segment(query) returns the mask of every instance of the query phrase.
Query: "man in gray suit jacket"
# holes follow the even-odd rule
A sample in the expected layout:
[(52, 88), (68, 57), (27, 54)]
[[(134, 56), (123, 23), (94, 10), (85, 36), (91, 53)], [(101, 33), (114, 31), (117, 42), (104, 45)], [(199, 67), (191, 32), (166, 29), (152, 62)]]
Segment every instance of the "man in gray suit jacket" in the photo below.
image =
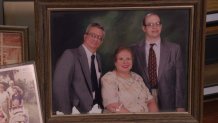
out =
[(96, 51), (102, 43), (105, 33), (104, 28), (100, 24), (96, 23), (92, 23), (88, 25), (88, 26), (84, 35), (84, 40), (82, 45), (77, 48), (73, 49), (67, 49), (62, 55), (57, 62), (54, 74), (52, 86), (53, 86), (52, 96), (53, 102), (52, 101), (53, 107), (53, 112), (57, 112), (57, 111), (61, 112), (65, 114), (72, 114), (72, 108), (76, 108), (80, 113), (88, 113), (93, 107), (93, 105), (98, 104), (101, 108), (102, 102), (100, 88), (100, 82), (92, 83), (91, 70), (91, 65), (92, 63), (91, 56), (94, 55), (93, 60), (93, 65), (95, 69), (95, 75), (98, 81), (101, 74), (101, 67), (100, 58)]
[[(143, 20), (143, 24), (142, 28), (145, 34), (145, 40), (133, 46), (132, 47), (134, 54), (134, 60), (133, 71), (134, 71), (141, 75), (145, 83), (158, 103), (159, 109), (161, 111), (176, 111), (181, 112), (185, 111), (186, 105), (186, 81), (184, 73), (185, 73), (184, 68), (181, 52), (180, 46), (177, 44), (163, 40), (160, 35), (162, 30), (162, 26), (161, 21), (159, 15), (154, 13), (150, 13), (145, 16)], [(156, 64), (152, 69), (151, 64)], [(154, 52), (152, 57), (150, 52)], [(155, 59), (154, 61), (150, 61), (151, 59)], [(153, 76), (151, 71), (154, 72)]]

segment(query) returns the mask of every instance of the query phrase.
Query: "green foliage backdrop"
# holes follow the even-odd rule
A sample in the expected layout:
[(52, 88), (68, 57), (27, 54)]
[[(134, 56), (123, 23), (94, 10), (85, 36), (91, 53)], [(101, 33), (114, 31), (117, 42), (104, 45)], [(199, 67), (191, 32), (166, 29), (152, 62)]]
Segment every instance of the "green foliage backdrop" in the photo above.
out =
[(122, 45), (129, 46), (144, 40), (144, 35), (142, 29), (142, 22), (144, 15), (150, 12), (154, 12), (160, 15), (163, 26), (162, 36), (168, 40), (180, 44), (184, 53), (184, 60), (187, 61), (188, 55), (188, 49), (190, 33), (190, 13), (188, 9), (174, 9), (176, 8), (168, 9), (146, 9), (142, 8), (128, 9), (130, 8), (124, 9), (92, 9), (88, 10), (86, 9), (67, 11), (53, 11), (51, 14), (51, 44), (52, 68), (54, 68), (56, 63), (58, 59), (65, 49), (78, 47), (82, 43), (83, 39), (83, 35), (88, 24), (92, 22), (96, 22), (100, 23), (105, 27), (106, 31), (106, 35), (104, 41), (101, 46), (98, 52), (102, 55), (103, 73), (113, 69), (113, 60), (112, 55), (114, 51), (118, 46)]

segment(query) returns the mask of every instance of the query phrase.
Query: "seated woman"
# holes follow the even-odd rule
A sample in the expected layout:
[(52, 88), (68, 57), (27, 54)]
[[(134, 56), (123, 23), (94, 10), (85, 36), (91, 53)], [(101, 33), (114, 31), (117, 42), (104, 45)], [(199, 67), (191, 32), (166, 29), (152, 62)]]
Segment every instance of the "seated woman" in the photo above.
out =
[(106, 111), (113, 112), (125, 113), (132, 112), (130, 113), (143, 112), (157, 112), (158, 108), (154, 99), (150, 93), (148, 89), (144, 83), (142, 78), (137, 74), (131, 71), (132, 66), (133, 62), (133, 55), (131, 49), (124, 47), (120, 47), (115, 51), (114, 58), (115, 66), (115, 70), (109, 72), (104, 75), (101, 80), (102, 88), (102, 92), (103, 104), (106, 110)]

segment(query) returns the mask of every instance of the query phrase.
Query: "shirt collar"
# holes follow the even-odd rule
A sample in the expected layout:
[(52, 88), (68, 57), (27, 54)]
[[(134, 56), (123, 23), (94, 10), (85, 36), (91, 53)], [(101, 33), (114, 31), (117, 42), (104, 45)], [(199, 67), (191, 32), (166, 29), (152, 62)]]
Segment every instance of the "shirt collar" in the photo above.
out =
[(153, 42), (147, 40), (145, 41), (147, 46), (151, 45), (149, 44), (154, 44), (155, 43), (156, 46), (160, 46), (160, 42), (162, 41), (158, 40), (154, 42)]
[(87, 47), (83, 44), (82, 43), (83, 48), (84, 48), (87, 55), (87, 57), (91, 57), (93, 54), (96, 55), (96, 51), (95, 53), (90, 52)]

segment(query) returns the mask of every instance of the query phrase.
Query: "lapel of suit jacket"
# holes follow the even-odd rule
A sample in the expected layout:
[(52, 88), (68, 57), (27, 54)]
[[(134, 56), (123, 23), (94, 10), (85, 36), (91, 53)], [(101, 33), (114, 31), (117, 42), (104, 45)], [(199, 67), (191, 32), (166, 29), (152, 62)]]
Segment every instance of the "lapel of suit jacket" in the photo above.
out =
[(146, 78), (148, 79), (147, 65), (146, 60), (146, 56), (145, 43), (143, 42), (139, 44), (139, 49), (138, 47), (139, 51), (138, 50), (139, 59), (140, 61), (138, 62), (142, 64), (140, 66), (142, 67), (143, 73), (145, 73)]
[(85, 77), (87, 85), (88, 85), (89, 90), (92, 96), (92, 91), (90, 90), (92, 90), (91, 75), (89, 67), (88, 62), (87, 56), (83, 47), (82, 48), (82, 44), (78, 49), (79, 49), (79, 62), (81, 65), (82, 71)]
[(159, 81), (162, 74), (166, 66), (166, 64), (169, 64), (167, 63), (170, 56), (170, 52), (169, 49), (164, 41), (161, 41), (160, 50), (160, 59), (159, 63), (158, 76), (158, 81)]

